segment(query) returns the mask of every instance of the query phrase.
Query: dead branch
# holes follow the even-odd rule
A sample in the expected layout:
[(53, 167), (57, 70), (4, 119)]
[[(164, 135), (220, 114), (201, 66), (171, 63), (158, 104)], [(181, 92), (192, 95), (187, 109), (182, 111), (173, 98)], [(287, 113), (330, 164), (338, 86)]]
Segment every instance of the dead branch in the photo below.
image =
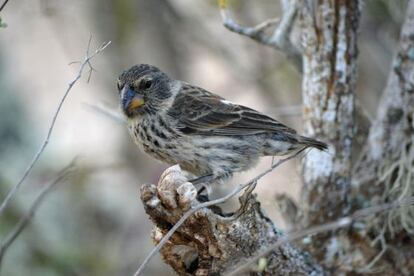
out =
[[(252, 198), (248, 199), (246, 211), (235, 219), (231, 220), (213, 212), (213, 206), (225, 202), (245, 189), (253, 185), (264, 176), (285, 162), (297, 156), (299, 153), (273, 163), (271, 167), (248, 182), (238, 187), (230, 193), (221, 198), (203, 203), (199, 203), (196, 199), (197, 192), (194, 186), (186, 179), (178, 166), (174, 166), (165, 171), (161, 177), (158, 185), (146, 185), (141, 188), (141, 199), (144, 204), (146, 211), (156, 226), (153, 237), (157, 245), (146, 258), (135, 274), (136, 276), (141, 274), (152, 257), (159, 251), (167, 262), (181, 275), (191, 271), (197, 275), (204, 273), (211, 273), (223, 271), (240, 258), (240, 249), (246, 257), (252, 255), (259, 248), (265, 246), (269, 241), (277, 239), (281, 234), (263, 213), (258, 202)], [(306, 257), (289, 245), (277, 252), (272, 257), (272, 264), (278, 267), (272, 267), (269, 263), (268, 271), (283, 267), (286, 271), (306, 273), (313, 272), (321, 274), (322, 271), (319, 266)], [(243, 242), (238, 243), (236, 239), (243, 239), (246, 248), (237, 248)], [(287, 260), (280, 259), (280, 254), (292, 257)], [(244, 233), (240, 237), (237, 233)]]
[(75, 167), (74, 159), (70, 164), (60, 171), (55, 179), (44, 187), (39, 193), (31, 205), (27, 213), (22, 217), (14, 228), (10, 232), (1, 242), (0, 247), (0, 265), (1, 267), (2, 260), (7, 250), (27, 226), (35, 214), (40, 205), (44, 200), (48, 193), (52, 191), (55, 186), (65, 180), (69, 175), (73, 173)]
[(261, 258), (267, 255), (284, 243), (292, 242), (299, 239), (343, 228), (348, 227), (359, 222), (366, 224), (368, 218), (378, 214), (381, 214), (402, 208), (409, 207), (414, 205), (414, 196), (406, 199), (371, 207), (355, 211), (351, 216), (346, 216), (334, 221), (320, 225), (313, 226), (309, 228), (288, 233), (276, 242), (257, 254), (249, 260), (245, 260), (236, 265), (236, 269), (228, 272), (226, 275), (237, 275), (246, 270)]
[[(21, 178), (12, 188), (8, 193), (5, 198), (2, 202), (0, 206), (0, 216), (8, 205), (10, 201), (17, 192), (22, 184), (28, 176), (35, 165), (44, 151), (49, 142), (51, 136), (58, 116), (65, 101), (68, 95), (72, 88), (75, 84), (81, 77), (84, 70), (86, 66), (90, 66), (90, 62), (93, 58), (104, 50), (112, 42), (105, 42), (99, 47), (91, 54), (89, 54), (90, 49), (90, 45), (92, 37), (91, 36), (88, 42), (88, 47), (86, 51), (86, 54), (83, 60), (80, 64), (78, 72), (74, 79), (69, 83), (67, 88), (64, 94), (60, 100), (58, 104), (57, 108), (54, 114), (46, 136), (42, 144), (35, 155), (30, 163), (24, 172)], [(94, 68), (90, 67), (91, 73)]]
[[(294, 43), (293, 44), (290, 37), (297, 14), (298, 8), (297, 0), (287, 1), (289, 0), (282, 0), (283, 14), (281, 20), (277, 19), (269, 19), (253, 27), (243, 27), (234, 20), (233, 20), (227, 7), (227, 1), (220, 1), (220, 11), (223, 24), (228, 30), (250, 38), (257, 42), (284, 52), (287, 56), (293, 60), (295, 65), (301, 70), (301, 53)], [(266, 31), (278, 24), (277, 28), (274, 30), (272, 35), (266, 34)]]
[(7, 4), (9, 0), (5, 0), (0, 7), (0, 13), (2, 11)]

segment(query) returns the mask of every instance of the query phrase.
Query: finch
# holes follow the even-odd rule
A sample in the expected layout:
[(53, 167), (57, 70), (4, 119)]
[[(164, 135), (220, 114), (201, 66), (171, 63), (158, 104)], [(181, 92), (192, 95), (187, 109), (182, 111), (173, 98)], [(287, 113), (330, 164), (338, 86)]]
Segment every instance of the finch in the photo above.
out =
[(144, 151), (153, 157), (168, 164), (179, 164), (182, 169), (194, 175), (198, 179), (221, 180), (231, 177), (233, 173), (247, 170), (255, 165), (261, 156), (277, 156), (291, 154), (306, 148), (327, 149), (327, 145), (320, 141), (299, 135), (292, 129), (272, 118), (250, 108), (230, 102), (219, 96), (199, 87), (172, 78), (154, 66), (145, 64), (138, 64), (120, 74), (117, 84), (120, 98), (121, 108), (127, 119), (128, 129), (136, 144)]

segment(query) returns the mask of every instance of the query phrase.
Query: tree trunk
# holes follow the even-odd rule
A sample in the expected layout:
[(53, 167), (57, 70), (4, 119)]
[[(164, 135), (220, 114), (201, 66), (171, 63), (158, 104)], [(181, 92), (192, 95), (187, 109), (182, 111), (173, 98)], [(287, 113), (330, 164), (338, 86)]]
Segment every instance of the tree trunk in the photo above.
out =
[[(368, 204), (373, 205), (386, 202), (393, 202), (414, 197), (414, 57), (414, 0), (408, 2), (406, 18), (401, 31), (398, 51), (395, 56), (382, 99), (379, 105), (376, 118), (372, 126), (363, 152), (359, 161), (354, 167), (353, 190), (355, 206), (360, 207)], [(408, 206), (392, 210), (370, 222), (366, 225), (373, 233), (372, 237), (382, 239), (381, 249), (386, 253), (383, 258), (393, 268), (393, 273), (401, 275), (413, 275), (414, 269), (414, 243), (413, 239), (414, 227), (414, 206)]]
[[(351, 185), (351, 162), (352, 142), (354, 134), (354, 102), (357, 73), (357, 35), (360, 15), (359, 6), (359, 0), (342, 0), (332, 1), (318, 1), (314, 7), (307, 6), (309, 2), (302, 1), (300, 8), (300, 20), (303, 49), (303, 81), (304, 121), (305, 131), (308, 136), (315, 137), (329, 144), (329, 153), (313, 150), (306, 154), (303, 163), (303, 200), (306, 204), (302, 209), (306, 212), (304, 226), (321, 223), (349, 214), (349, 193)], [(321, 210), (330, 210), (322, 213)]]

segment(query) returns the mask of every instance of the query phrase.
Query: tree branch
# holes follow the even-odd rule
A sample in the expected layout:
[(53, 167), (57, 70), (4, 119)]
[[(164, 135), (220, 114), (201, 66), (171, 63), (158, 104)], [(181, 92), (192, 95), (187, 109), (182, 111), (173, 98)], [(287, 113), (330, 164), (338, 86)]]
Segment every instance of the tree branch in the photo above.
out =
[[(234, 20), (232, 18), (227, 8), (227, 1), (221, 1), (220, 6), (220, 11), (223, 24), (228, 30), (250, 38), (257, 42), (284, 52), (287, 56), (293, 60), (295, 65), (300, 69), (301, 67), (301, 54), (299, 50), (292, 42), (290, 37), (297, 14), (298, 8), (297, 0), (282, 0), (283, 12), (282, 20), (276, 19), (269, 19), (253, 27), (243, 27)], [(277, 24), (280, 23), (271, 36), (265, 32)]]
[[(153, 237), (158, 244), (146, 258), (135, 274), (136, 276), (141, 274), (151, 258), (160, 250), (166, 262), (172, 266), (177, 273), (181, 274), (190, 273), (219, 273), (241, 259), (240, 252), (243, 252), (244, 257), (248, 257), (271, 241), (277, 240), (281, 235), (280, 231), (276, 230), (273, 224), (263, 213), (258, 202), (254, 198), (249, 198), (244, 212), (232, 220), (212, 210), (217, 210), (217, 204), (225, 202), (246, 188), (251, 186), (264, 176), (283, 163), (300, 154), (298, 153), (287, 158), (278, 161), (267, 170), (248, 182), (240, 186), (224, 197), (204, 203), (200, 203), (195, 199), (197, 192), (193, 185), (186, 180), (178, 166), (174, 166), (164, 172), (158, 185), (144, 185), (141, 190), (141, 197), (147, 213), (153, 221), (156, 226)], [(277, 269), (286, 269), (286, 271), (307, 273), (314, 272), (321, 274), (322, 270), (306, 256), (289, 245), (276, 252), (270, 257), (271, 261), (266, 269), (271, 272)]]
[(2, 11), (8, 2), (10, 0), (5, 0), (0, 7), (0, 13)]
[(1, 243), (0, 248), (0, 265), (1, 267), (2, 260), (7, 250), (27, 226), (35, 214), (35, 213), (46, 196), (55, 186), (66, 179), (74, 170), (74, 159), (71, 163), (59, 172), (55, 180), (54, 180), (44, 187), (41, 191), (37, 196), (25, 216), (22, 217), (14, 228)]
[[(60, 101), (54, 114), (46, 136), (42, 144), (35, 155), (18, 182), (12, 188), (8, 193), (5, 198), (2, 202), (0, 206), (0, 215), (4, 212), (10, 201), (17, 192), (22, 184), (28, 176), (35, 165), (44, 151), (49, 142), (51, 136), (58, 116), (63, 105), (68, 95), (72, 88), (75, 84), (81, 77), (85, 67), (90, 66), (90, 62), (93, 58), (104, 50), (111, 42), (104, 43), (98, 48), (90, 55), (89, 52), (90, 50), (91, 36), (88, 42), (88, 46), (84, 60), (80, 64), (78, 72), (74, 79), (69, 83), (67, 88), (63, 96)], [(89, 70), (94, 70), (91, 66)]]
[[(332, 222), (326, 223), (301, 230), (288, 233), (276, 242), (254, 256), (248, 260), (244, 260), (238, 264), (234, 270), (228, 272), (226, 275), (240, 275), (240, 273), (246, 270), (261, 258), (265, 256), (283, 244), (307, 237), (336, 230), (342, 228), (348, 227), (359, 222), (358, 220), (367, 219), (372, 216), (395, 210), (399, 208), (409, 207), (414, 205), (414, 196), (406, 199), (380, 205), (370, 207), (356, 211), (351, 215), (340, 218)], [(361, 223), (367, 223), (366, 221)]]

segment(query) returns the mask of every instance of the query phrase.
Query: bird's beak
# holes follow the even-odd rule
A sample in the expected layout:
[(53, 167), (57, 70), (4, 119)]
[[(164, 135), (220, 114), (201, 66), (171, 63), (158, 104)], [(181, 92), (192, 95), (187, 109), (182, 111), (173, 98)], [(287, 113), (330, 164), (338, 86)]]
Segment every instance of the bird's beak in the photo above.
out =
[(122, 102), (122, 106), (124, 110), (127, 114), (132, 112), (133, 110), (138, 108), (144, 105), (144, 100), (143, 96), (138, 94), (134, 91), (128, 87), (127, 86), (123, 88), (122, 95), (123, 95)]
[(144, 103), (144, 100), (142, 96), (140, 95), (135, 95), (131, 100), (128, 106), (128, 109), (131, 110), (141, 107)]

